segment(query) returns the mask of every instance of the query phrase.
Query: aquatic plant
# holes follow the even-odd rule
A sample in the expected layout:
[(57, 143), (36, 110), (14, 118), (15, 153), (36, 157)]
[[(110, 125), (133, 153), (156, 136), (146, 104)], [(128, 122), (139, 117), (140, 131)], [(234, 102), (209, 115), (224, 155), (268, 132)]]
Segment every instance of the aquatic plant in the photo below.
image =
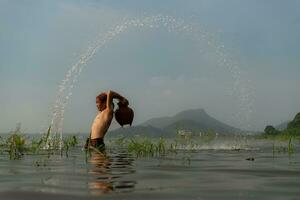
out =
[(288, 153), (290, 157), (294, 152), (294, 148), (293, 137), (290, 137), (287, 143), (287, 146), (277, 146), (275, 145), (275, 141), (274, 141), (272, 149), (273, 155), (273, 156), (277, 153)]
[(117, 138), (113, 140), (116, 145), (120, 147), (124, 147), (124, 146), (126, 143), (126, 137), (119, 137), (121, 138)]
[(288, 153), (291, 154), (294, 152), (294, 146), (292, 140), (292, 138), (290, 138), (288, 144)]
[(178, 145), (178, 141), (175, 139), (174, 143), (170, 143), (170, 148), (168, 149), (172, 152), (176, 153), (177, 151)]
[(78, 143), (78, 140), (76, 136), (70, 136), (63, 139), (63, 146), (61, 150), (61, 156), (64, 150), (65, 152), (65, 154), (68, 158), (68, 152), (71, 147), (75, 147)]
[(2, 137), (0, 137), (0, 153), (8, 153), (10, 159), (14, 160), (19, 159), (20, 159), (26, 154), (44, 154), (48, 156), (49, 158), (51, 154), (56, 154), (60, 151), (62, 156), (62, 152), (66, 151), (66, 156), (68, 156), (68, 152), (71, 147), (75, 147), (78, 143), (78, 140), (76, 136), (70, 136), (63, 139), (63, 145), (62, 149), (55, 148), (44, 148), (50, 145), (48, 144), (49, 140), (48, 139), (50, 134), (51, 126), (49, 126), (47, 133), (46, 133), (40, 138), (33, 138), (29, 140), (22, 134), (21, 133), (20, 129), (15, 129), (18, 131), (14, 131), (5, 139)]
[(0, 153), (2, 154), (3, 153), (4, 141), (3, 137), (1, 135), (0, 138)]
[(176, 155), (178, 153), (178, 149), (182, 149), (184, 152), (184, 154), (193, 152), (196, 148), (197, 144), (194, 144), (193, 141), (188, 138), (186, 139), (180, 139), (176, 138), (172, 141), (170, 140), (168, 141), (162, 137), (158, 139), (154, 138), (141, 137), (138, 137), (127, 140), (125, 140), (124, 145), (129, 153), (133, 153), (134, 154), (138, 157), (162, 157), (167, 155), (174, 154)]
[(26, 148), (25, 147), (25, 138), (22, 136), (15, 133), (14, 133), (9, 137), (8, 138), (6, 144), (8, 148), (8, 152), (11, 160), (12, 158), (13, 160), (21, 158), (24, 154)]
[(144, 137), (142, 138), (133, 138), (128, 142), (127, 147), (129, 153), (134, 153), (137, 157), (144, 156), (161, 156), (165, 154), (166, 152), (166, 144), (165, 139), (160, 137), (158, 141), (154, 141), (148, 138)]
[(200, 141), (201, 139), (201, 142), (206, 143), (208, 143), (212, 141), (216, 138), (216, 133), (211, 129), (208, 130), (208, 131), (201, 134), (199, 138)]
[(166, 151), (166, 142), (164, 138), (160, 137), (158, 143), (157, 141), (156, 149), (157, 147), (157, 152), (160, 154), (164, 154)]

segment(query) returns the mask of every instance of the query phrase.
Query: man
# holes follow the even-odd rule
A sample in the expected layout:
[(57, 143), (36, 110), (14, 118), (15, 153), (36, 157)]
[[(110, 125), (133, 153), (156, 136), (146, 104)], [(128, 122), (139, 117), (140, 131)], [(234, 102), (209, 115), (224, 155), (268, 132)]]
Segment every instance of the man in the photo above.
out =
[(87, 141), (86, 147), (89, 145), (98, 149), (104, 149), (105, 146), (104, 141), (104, 137), (110, 125), (113, 118), (113, 107), (114, 109), (113, 99), (117, 99), (123, 104), (129, 105), (128, 104), (128, 100), (124, 97), (117, 93), (113, 91), (109, 91), (105, 93), (102, 93), (96, 97), (96, 105), (99, 111), (99, 112), (95, 118), (93, 123), (91, 127), (91, 132), (90, 137)]

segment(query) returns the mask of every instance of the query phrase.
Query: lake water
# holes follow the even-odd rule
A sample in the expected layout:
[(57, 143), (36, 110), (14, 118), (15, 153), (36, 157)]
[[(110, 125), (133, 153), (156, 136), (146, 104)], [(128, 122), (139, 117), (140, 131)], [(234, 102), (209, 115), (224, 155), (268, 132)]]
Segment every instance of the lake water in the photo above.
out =
[[(292, 156), (285, 153), (272, 154), (272, 145), (258, 144), (254, 148), (237, 150), (213, 149), (200, 149), (192, 151), (179, 150), (176, 154), (170, 154), (164, 157), (144, 158), (138, 158), (128, 153), (125, 149), (113, 148), (108, 148), (107, 156), (94, 153), (88, 158), (79, 146), (69, 152), (68, 156), (53, 155), (48, 158), (44, 155), (27, 155), (20, 160), (9, 160), (7, 155), (0, 155), (0, 199), (10, 200), (21, 199), (69, 199), (144, 199), (170, 199), (174, 200), (191, 199), (273, 199), (300, 199), (300, 154), (298, 146)], [(246, 158), (255, 158), (252, 161)]]

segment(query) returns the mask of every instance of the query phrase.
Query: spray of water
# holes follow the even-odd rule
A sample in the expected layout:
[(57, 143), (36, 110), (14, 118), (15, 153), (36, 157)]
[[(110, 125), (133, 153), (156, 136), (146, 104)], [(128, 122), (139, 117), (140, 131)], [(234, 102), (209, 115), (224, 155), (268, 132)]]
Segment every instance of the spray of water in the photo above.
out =
[(245, 120), (249, 120), (252, 109), (252, 104), (249, 89), (246, 82), (242, 81), (241, 76), (241, 71), (239, 68), (238, 64), (235, 63), (225, 54), (224, 45), (221, 44), (214, 41), (210, 34), (204, 31), (201, 27), (187, 23), (183, 20), (169, 16), (158, 15), (141, 18), (143, 19), (136, 19), (128, 20), (116, 26), (104, 34), (99, 34), (93, 43), (89, 45), (85, 52), (81, 54), (77, 62), (69, 68), (63, 80), (59, 86), (57, 97), (53, 107), (53, 112), (51, 122), (51, 133), (45, 148), (62, 148), (62, 138), (64, 115), (67, 104), (72, 95), (72, 92), (74, 85), (77, 81), (82, 71), (90, 60), (96, 53), (100, 49), (106, 45), (109, 42), (131, 28), (163, 28), (170, 32), (178, 33), (193, 39), (194, 40), (202, 42), (206, 42), (209, 47), (211, 47), (215, 54), (216, 59), (219, 65), (226, 67), (232, 75), (234, 82), (234, 90), (240, 102), (240, 116), (237, 117), (241, 120), (244, 115)]

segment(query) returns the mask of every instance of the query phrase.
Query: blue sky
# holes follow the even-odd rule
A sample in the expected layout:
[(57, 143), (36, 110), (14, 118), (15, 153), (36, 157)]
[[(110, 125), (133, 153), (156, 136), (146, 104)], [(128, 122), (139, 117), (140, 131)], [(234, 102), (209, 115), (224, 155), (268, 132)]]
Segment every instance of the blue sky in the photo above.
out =
[(225, 53), (238, 65), (241, 72), (240, 78), (250, 96), (251, 110), (239, 100), (238, 95), (234, 90), (234, 81), (231, 73), (225, 67), (217, 66), (218, 57), (214, 53), (214, 49), (208, 47), (204, 41), (198, 43), (192, 38), (160, 28), (154, 30), (146, 28), (129, 30), (110, 42), (92, 58), (80, 76), (66, 110), (64, 128), (65, 132), (88, 132), (95, 113), (94, 97), (101, 91), (111, 89), (115, 90), (127, 96), (136, 113), (135, 123), (137, 124), (153, 117), (172, 115), (187, 108), (204, 108), (210, 115), (233, 126), (255, 130), (262, 130), (266, 124), (277, 124), (292, 118), (300, 109), (300, 92), (298, 88), (300, 69), (299, 45), (300, 25), (299, 1), (295, 0), (282, 1), (276, 0), (192, 0), (188, 1), (178, 0), (150, 1), (133, 0), (105, 1), (48, 1), (44, 0), (26, 1), (0, 0), (0, 132), (6, 132), (14, 128), (19, 121), (26, 132), (39, 132), (50, 123), (52, 107), (60, 84), (69, 68), (78, 60), (82, 52), (100, 35), (105, 33), (126, 19), (134, 19), (155, 15), (172, 16), (198, 26), (213, 37), (217, 44), (224, 45)]

